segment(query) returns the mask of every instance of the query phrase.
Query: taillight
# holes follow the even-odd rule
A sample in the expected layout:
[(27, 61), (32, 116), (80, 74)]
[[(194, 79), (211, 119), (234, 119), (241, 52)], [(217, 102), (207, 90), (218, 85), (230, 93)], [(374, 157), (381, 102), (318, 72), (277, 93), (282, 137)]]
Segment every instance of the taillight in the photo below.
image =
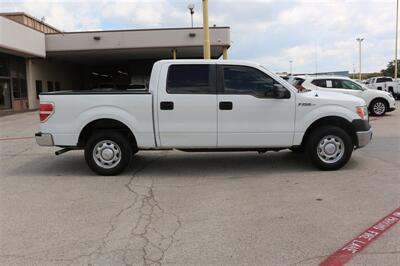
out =
[(45, 103), (40, 103), (39, 109), (39, 113), (40, 121), (43, 122), (44, 122), (54, 113), (55, 109), (54, 105), (53, 103), (43, 102)]

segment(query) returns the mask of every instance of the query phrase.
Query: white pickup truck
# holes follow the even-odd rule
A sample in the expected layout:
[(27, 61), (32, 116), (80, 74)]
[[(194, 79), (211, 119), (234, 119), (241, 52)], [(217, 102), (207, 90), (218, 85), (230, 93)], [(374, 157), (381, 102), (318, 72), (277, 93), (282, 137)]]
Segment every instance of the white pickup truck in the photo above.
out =
[(367, 86), (372, 89), (384, 91), (388, 92), (392, 94), (394, 98), (399, 98), (400, 96), (400, 85), (399, 83), (394, 81), (391, 77), (375, 77), (367, 80), (366, 83)]
[(129, 164), (135, 152), (149, 150), (174, 149), (186, 151), (254, 151), (262, 152), (289, 149), (296, 152), (305, 151), (313, 164), (323, 170), (333, 170), (341, 168), (350, 158), (354, 148), (360, 148), (368, 144), (372, 137), (372, 130), (368, 121), (368, 113), (365, 102), (358, 97), (331, 92), (313, 91), (298, 92), (295, 88), (278, 76), (256, 63), (226, 60), (163, 60), (155, 63), (152, 70), (148, 92), (144, 90), (122, 91), (63, 91), (40, 94), (40, 132), (35, 134), (37, 143), (43, 146), (58, 146), (62, 148), (56, 155), (72, 149), (84, 149), (85, 159), (89, 167), (95, 172), (102, 175), (114, 175), (119, 173)]

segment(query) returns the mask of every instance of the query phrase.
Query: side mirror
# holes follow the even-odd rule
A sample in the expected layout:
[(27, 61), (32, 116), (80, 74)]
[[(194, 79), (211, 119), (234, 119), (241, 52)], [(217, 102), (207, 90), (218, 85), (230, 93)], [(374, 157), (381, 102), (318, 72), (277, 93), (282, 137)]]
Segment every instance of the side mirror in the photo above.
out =
[(280, 99), (285, 99), (290, 98), (290, 92), (280, 84), (274, 84), (273, 97), (273, 98)]

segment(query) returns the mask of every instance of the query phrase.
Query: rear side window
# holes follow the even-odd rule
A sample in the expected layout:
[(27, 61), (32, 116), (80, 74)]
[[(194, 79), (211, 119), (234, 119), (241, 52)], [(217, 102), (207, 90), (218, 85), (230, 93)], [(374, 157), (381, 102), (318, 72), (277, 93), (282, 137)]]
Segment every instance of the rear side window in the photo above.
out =
[(210, 65), (191, 65), (186, 64), (182, 65), (171, 65), (168, 70), (167, 81), (167, 93), (174, 94), (209, 94), (214, 93), (211, 85), (210, 78)]
[(321, 87), (327, 88), (325, 87), (327, 87), (326, 82), (326, 80), (324, 79), (315, 79), (317, 80), (313, 80), (311, 83), (316, 86)]

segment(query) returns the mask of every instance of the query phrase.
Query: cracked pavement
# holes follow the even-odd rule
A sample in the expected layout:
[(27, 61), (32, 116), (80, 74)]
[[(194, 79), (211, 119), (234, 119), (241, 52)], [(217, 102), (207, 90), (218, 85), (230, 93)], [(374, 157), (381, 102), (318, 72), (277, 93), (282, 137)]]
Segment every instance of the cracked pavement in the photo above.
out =
[[(73, 151), (54, 157), (55, 148), (38, 147), (33, 139), (10, 140), (0, 141), (0, 265), (244, 265), (316, 265), (366, 228), (400, 205), (400, 113), (397, 111), (383, 118), (371, 122), (374, 129), (374, 141), (364, 149), (355, 151), (351, 160), (344, 169), (334, 172), (316, 171), (302, 156), (285, 151), (260, 155), (255, 152), (233, 153), (186, 153), (177, 151), (143, 152), (137, 154), (129, 169), (119, 176), (113, 177), (96, 176), (87, 168), (81, 151)], [(350, 261), (348, 265), (400, 265), (400, 224), (397, 224)], [(33, 136), (38, 126), (37, 113), (27, 112), (0, 118), (0, 138)]]

